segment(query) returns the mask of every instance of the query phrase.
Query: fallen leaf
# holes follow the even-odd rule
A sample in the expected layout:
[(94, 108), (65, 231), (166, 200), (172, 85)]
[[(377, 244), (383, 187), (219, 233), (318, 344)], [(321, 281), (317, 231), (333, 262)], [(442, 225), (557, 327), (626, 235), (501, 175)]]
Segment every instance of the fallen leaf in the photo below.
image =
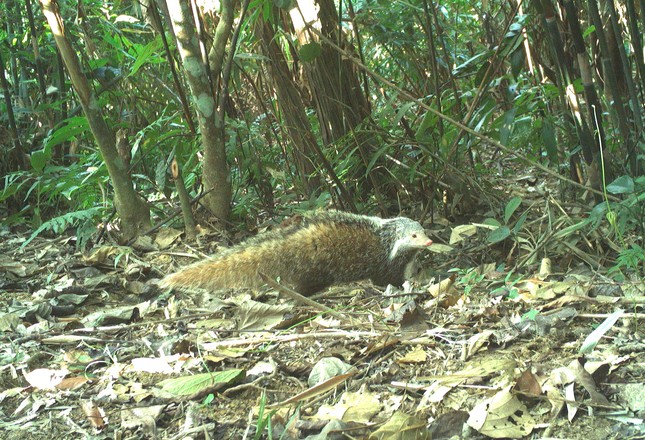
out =
[(94, 402), (85, 400), (80, 403), (80, 405), (85, 415), (92, 427), (98, 430), (103, 429), (106, 425), (104, 417), (105, 415), (103, 410), (97, 406)]
[(493, 438), (520, 438), (529, 435), (534, 428), (535, 422), (524, 404), (520, 402), (518, 398), (510, 392), (510, 385), (494, 395), (493, 397), (484, 400), (475, 406), (471, 412), (467, 424), (481, 433)]
[(172, 228), (161, 228), (157, 234), (154, 242), (159, 249), (166, 249), (180, 237), (182, 233), (182, 231)]
[(453, 228), (451, 234), (449, 242), (450, 245), (453, 245), (462, 241), (468, 239), (473, 236), (477, 233), (477, 227), (473, 225), (466, 224), (464, 225), (460, 225)]
[(467, 360), (477, 353), (484, 345), (488, 343), (491, 337), (494, 333), (490, 330), (486, 330), (478, 333), (470, 337), (466, 343), (465, 355), (465, 359)]
[(525, 369), (521, 374), (515, 381), (515, 389), (524, 393), (532, 395), (538, 396), (542, 394), (542, 389), (536, 376), (532, 373), (530, 369)]
[(69, 372), (67, 369), (50, 369), (42, 368), (33, 370), (27, 373), (23, 373), (24, 377), (31, 386), (43, 390), (54, 390), (56, 387), (64, 378)]
[(589, 334), (583, 343), (580, 349), (579, 353), (583, 354), (587, 354), (591, 352), (595, 347), (604, 335), (610, 330), (624, 312), (622, 309), (616, 309), (613, 313), (606, 318), (594, 331)]
[(237, 313), (238, 322), (237, 329), (249, 331), (266, 330), (272, 329), (282, 323), (286, 314), (293, 311), (293, 306), (289, 305), (272, 305), (250, 300), (248, 300), (240, 304)]
[(224, 386), (240, 378), (244, 371), (240, 369), (231, 369), (215, 372), (205, 373), (163, 380), (158, 385), (162, 391), (169, 393), (175, 396), (188, 396), (200, 393), (204, 390), (219, 386)]
[(56, 387), (57, 389), (66, 391), (70, 390), (74, 390), (79, 388), (92, 379), (86, 376), (73, 376), (75, 377), (64, 378)]
[(165, 407), (164, 405), (155, 405), (129, 409), (121, 411), (121, 429), (136, 429), (141, 427), (145, 438), (155, 438), (156, 423), (162, 414)]
[(275, 407), (293, 404), (319, 395), (324, 393), (327, 391), (335, 388), (342, 383), (356, 374), (356, 372), (349, 372), (351, 373), (336, 376), (324, 382), (318, 384), (292, 397), (274, 405), (271, 407)]
[(369, 436), (369, 440), (380, 440), (384, 439), (391, 440), (428, 440), (431, 438), (424, 419), (419, 418), (400, 412), (395, 412), (387, 422)]
[(315, 420), (329, 420), (334, 419), (341, 420), (345, 422), (352, 422), (366, 424), (377, 414), (381, 411), (382, 405), (378, 394), (361, 389), (359, 392), (346, 392), (342, 394), (338, 402), (333, 405), (322, 405), (314, 417)]
[(326, 381), (334, 377), (357, 371), (357, 369), (351, 365), (346, 363), (335, 357), (326, 357), (321, 359), (313, 366), (308, 378), (308, 385), (311, 387)]
[(424, 363), (427, 359), (427, 354), (422, 347), (417, 347), (402, 357), (397, 360), (397, 363), (401, 364), (405, 364)]

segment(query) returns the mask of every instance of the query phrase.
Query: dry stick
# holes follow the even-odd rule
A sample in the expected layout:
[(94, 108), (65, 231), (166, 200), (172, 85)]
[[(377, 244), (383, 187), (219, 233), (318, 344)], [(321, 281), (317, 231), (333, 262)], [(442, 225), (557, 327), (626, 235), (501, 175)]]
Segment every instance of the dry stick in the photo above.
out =
[[(32, 334), (12, 340), (9, 335), (2, 335), (0, 341), (9, 340), (14, 344), (21, 344), (33, 340), (42, 341), (46, 339), (70, 337), (69, 343), (78, 343), (70, 339), (77, 336), (83, 340), (91, 340), (96, 339), (97, 341), (106, 340), (105, 338), (85, 337), (77, 334), (101, 332), (100, 333), (120, 332), (124, 330), (130, 330), (137, 328), (181, 321), (201, 318), (211, 316), (215, 312), (206, 312), (204, 313), (199, 313), (158, 320), (136, 322), (124, 324), (119, 324), (107, 326), (85, 327), (64, 332), (59, 329), (51, 329), (42, 333)], [(228, 330), (231, 332), (243, 332), (239, 330)], [(65, 342), (54, 342), (62, 345)]]
[(221, 392), (221, 394), (227, 397), (232, 394), (236, 394), (246, 389), (256, 389), (261, 391), (266, 388), (261, 387), (262, 382), (267, 383), (276, 377), (277, 373), (277, 366), (273, 371), (273, 372), (265, 376), (261, 375), (256, 378), (256, 379), (249, 383), (244, 383), (227, 389)]
[[(605, 319), (614, 314), (580, 314), (575, 316), (577, 318), (594, 319)], [(645, 313), (630, 313), (626, 312), (619, 315), (619, 319), (629, 319), (633, 318), (638, 319), (645, 319)]]
[(212, 432), (216, 429), (217, 425), (216, 423), (206, 423), (201, 425), (192, 427), (188, 429), (182, 431), (169, 438), (171, 440), (176, 440), (188, 438), (188, 434), (198, 433), (202, 433), (206, 434), (208, 432)]
[[(354, 57), (352, 53), (343, 49), (310, 25), (308, 23), (307, 28), (312, 32), (319, 36), (320, 39), (334, 48), (345, 57), (361, 69), (364, 70), (374, 78), (395, 90), (402, 96), (442, 119), (467, 132), (474, 136), (483, 140), (506, 153), (516, 157), (524, 162), (534, 166), (549, 175), (578, 188), (603, 196), (606, 196), (600, 191), (586, 186), (559, 174), (538, 162), (534, 162), (524, 155), (505, 146), (498, 141), (474, 130), (460, 122), (446, 115), (417, 99), (409, 93), (370, 69), (359, 60)], [(606, 195), (614, 201), (621, 201), (616, 196)]]
[(214, 342), (202, 343), (205, 349), (210, 350), (225, 347), (247, 346), (255, 344), (265, 344), (269, 343), (273, 344), (286, 343), (308, 339), (312, 339), (319, 340), (329, 338), (345, 338), (368, 337), (382, 337), (384, 332), (364, 331), (333, 331), (329, 332), (320, 332), (296, 334), (287, 334), (268, 336), (264, 335), (253, 339), (246, 338), (242, 339), (228, 339)]
[[(182, 213), (181, 208), (177, 208), (175, 212), (168, 217), (157, 224), (140, 235), (148, 235), (156, 231), (172, 220), (180, 214)], [(212, 188), (205, 191), (193, 198), (190, 202), (191, 206), (194, 204), (209, 193), (215, 189)], [(136, 237), (132, 239), (125, 244), (130, 246), (136, 241)]]
[[(600, 306), (605, 305), (611, 306), (617, 304), (628, 306), (633, 306), (643, 304), (645, 304), (645, 296), (640, 296), (632, 298), (619, 298), (614, 301), (604, 301), (586, 296), (574, 295), (566, 295), (542, 305), (538, 306), (539, 309), (546, 310), (553, 306), (557, 307), (561, 307), (560, 305), (563, 300), (570, 302), (574, 301), (592, 303)], [(631, 312), (625, 312), (620, 318), (637, 317), (644, 314), (639, 314)], [(582, 314), (576, 316), (591, 316), (588, 314)]]
[(342, 321), (347, 321), (346, 317), (332, 309), (310, 299), (291, 289), (278, 283), (270, 277), (262, 273), (258, 272), (263, 281), (271, 287), (288, 296), (298, 302), (309, 306), (328, 314)]
[[(284, 334), (269, 336), (266, 335), (266, 330), (261, 332), (257, 331), (227, 330), (227, 332), (248, 333), (262, 333), (262, 335), (253, 339), (246, 338), (234, 339), (228, 339), (220, 341), (204, 343), (203, 345), (208, 349), (215, 349), (221, 347), (231, 347), (270, 343), (272, 344), (281, 343), (285, 343), (307, 339), (346, 338), (344, 337), (381, 337), (385, 332), (369, 331), (341, 331), (319, 332), (296, 334)], [(81, 341), (103, 342), (107, 339), (82, 336), (71, 334), (59, 334), (45, 338), (30, 337), (29, 340), (35, 339), (44, 344), (58, 345), (71, 344), (77, 344)], [(116, 326), (111, 330), (128, 330), (133, 324)], [(24, 342), (26, 338), (10, 341), (15, 344)], [(58, 340), (54, 338), (62, 338), (68, 337), (68, 341)], [(148, 325), (152, 325), (161, 321), (151, 321)], [(92, 330), (91, 328), (83, 329), (88, 331)], [(183, 319), (182, 318), (172, 319), (174, 320)], [(274, 330), (277, 332), (284, 330)]]

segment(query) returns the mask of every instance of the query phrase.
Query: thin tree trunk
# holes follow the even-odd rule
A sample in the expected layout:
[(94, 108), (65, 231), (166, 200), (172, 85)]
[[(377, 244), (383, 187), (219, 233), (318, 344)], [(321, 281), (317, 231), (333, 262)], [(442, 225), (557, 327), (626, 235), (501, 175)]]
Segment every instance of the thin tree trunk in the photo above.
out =
[(283, 55), (275, 40), (275, 33), (269, 23), (259, 22), (257, 26), (257, 34), (261, 36), (263, 52), (270, 59), (269, 71), (277, 96), (277, 103), (282, 111), (281, 115), (284, 120), (285, 128), (293, 145), (293, 160), (298, 172), (300, 191), (311, 197), (321, 185), (320, 179), (315, 176), (316, 168), (314, 162), (316, 158), (315, 152), (318, 146), (314, 137), (310, 123), (307, 117), (304, 104), (297, 87), (292, 80)]
[[(0, 51), (0, 80), (3, 92), (5, 105), (7, 113), (10, 136), (14, 147), (11, 154), (14, 159), (7, 162), (13, 162), (17, 164), (17, 169), (28, 169), (29, 165), (19, 137), (16, 121), (13, 109), (13, 104), (11, 98), (12, 93), (11, 93), (8, 82), (5, 75), (4, 62)], [(0, 172), (9, 172), (10, 166), (8, 166), (6, 170), (0, 168)]]
[[(366, 174), (367, 168), (377, 150), (378, 142), (369, 130), (361, 130), (359, 126), (371, 116), (369, 103), (362, 87), (358, 72), (353, 63), (345, 59), (335, 48), (323, 41), (318, 32), (341, 47), (350, 47), (347, 39), (339, 25), (339, 18), (333, 0), (297, 0), (297, 6), (289, 12), (301, 48), (307, 44), (320, 45), (320, 54), (313, 59), (302, 63), (319, 122), (323, 144), (330, 145), (350, 136), (361, 156), (363, 166), (354, 170), (350, 178), (354, 179), (365, 194), (370, 187), (377, 191), (381, 189), (380, 185), (389, 179), (379, 178), (381, 171), (380, 166), (373, 166), (369, 171), (367, 185), (363, 185), (363, 178)], [(395, 193), (395, 188), (390, 188), (393, 197)], [(349, 199), (343, 202), (352, 205)], [(317, 31), (312, 31), (310, 25)]]
[[(321, 54), (310, 62), (303, 62), (303, 67), (308, 79), (318, 115), (321, 120), (321, 130), (324, 144), (330, 144), (346, 135), (369, 116), (369, 108), (356, 72), (352, 63), (343, 60), (341, 55), (327, 44), (321, 44)], [(338, 43), (341, 47), (346, 45), (344, 34), (339, 34), (338, 19), (332, 0), (299, 0), (297, 8), (292, 9), (290, 13), (299, 42), (303, 45), (314, 42), (320, 44), (317, 36), (306, 31), (306, 25), (315, 21), (322, 34)]]
[(78, 58), (65, 34), (65, 30), (56, 0), (41, 0), (43, 12), (49, 24), (62, 58), (70, 76), (71, 82), (78, 97), (109, 173), (115, 194), (114, 205), (120, 217), (123, 237), (126, 240), (136, 237), (142, 229), (149, 226), (150, 220), (148, 207), (135, 191), (125, 163), (118, 154), (115, 135), (103, 118), (95, 96), (91, 89), (87, 78), (82, 72)]
[[(207, 67), (200, 51), (195, 25), (195, 18), (192, 13), (189, 2), (178, 0), (166, 0), (175, 35), (178, 49), (195, 106), (204, 153), (202, 174), (207, 195), (203, 198), (205, 206), (223, 223), (229, 218), (232, 193), (228, 165), (226, 160), (225, 137), (223, 118), (219, 113)], [(231, 31), (233, 22), (233, 1), (222, 1), (222, 15), (215, 36), (214, 46), (221, 48), (222, 55)], [(219, 65), (223, 62), (220, 58)]]

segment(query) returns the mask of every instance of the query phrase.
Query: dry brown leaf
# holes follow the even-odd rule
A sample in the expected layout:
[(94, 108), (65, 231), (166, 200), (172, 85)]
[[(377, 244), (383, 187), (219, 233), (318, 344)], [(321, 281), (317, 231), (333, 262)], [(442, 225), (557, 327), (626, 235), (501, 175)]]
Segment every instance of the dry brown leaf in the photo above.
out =
[(468, 239), (473, 236), (477, 233), (477, 227), (474, 225), (466, 224), (464, 225), (460, 225), (452, 228), (451, 236), (449, 242), (450, 245), (453, 245), (462, 241)]
[(397, 360), (397, 363), (401, 364), (405, 364), (424, 363), (427, 359), (427, 354), (422, 347), (417, 347), (402, 357)]
[(485, 330), (470, 337), (466, 343), (465, 351), (464, 356), (464, 361), (469, 359), (478, 352), (479, 352), (482, 347), (489, 342), (490, 338), (494, 333), (492, 330)]
[(154, 242), (159, 249), (166, 249), (180, 237), (183, 232), (173, 228), (161, 228), (155, 238)]
[(399, 412), (395, 412), (387, 422), (369, 436), (369, 440), (403, 440), (407, 439), (426, 440), (430, 440), (430, 434), (426, 426), (425, 420)]
[(131, 429), (142, 428), (143, 433), (145, 438), (156, 438), (156, 424), (165, 407), (164, 405), (155, 405), (129, 409), (121, 411), (121, 427), (124, 429)]
[(104, 417), (105, 415), (103, 410), (97, 406), (94, 402), (85, 400), (80, 404), (82, 410), (89, 422), (91, 426), (98, 430), (102, 430), (106, 424)]
[(400, 339), (394, 336), (387, 334), (380, 339), (370, 343), (362, 352), (363, 355), (370, 355), (374, 353), (380, 352), (387, 348), (391, 347), (399, 343), (400, 343)]
[(490, 398), (482, 401), (470, 412), (470, 416), (467, 422), (469, 426), (483, 434), (493, 438), (521, 438), (531, 433), (535, 426), (535, 422), (524, 404), (514, 395), (510, 391), (510, 385)]
[(83, 376), (76, 376), (74, 377), (64, 378), (56, 387), (57, 389), (62, 390), (74, 390), (79, 388), (86, 383), (90, 381), (90, 378)]
[(346, 422), (352, 422), (365, 424), (370, 422), (373, 417), (380, 412), (382, 405), (378, 394), (361, 389), (359, 392), (346, 392), (342, 394), (337, 404), (331, 405), (322, 405), (319, 409), (317, 413), (313, 418), (317, 420), (326, 420), (337, 419)]
[(85, 264), (89, 265), (104, 264), (110, 256), (118, 255), (121, 251), (118, 246), (105, 245), (97, 248), (93, 249), (89, 255), (83, 256), (83, 260)]
[(537, 396), (542, 394), (542, 389), (538, 380), (536, 376), (532, 373), (530, 369), (525, 369), (521, 374), (515, 381), (515, 389), (524, 393)]
[(456, 277), (455, 273), (449, 277), (445, 279), (438, 283), (433, 284), (427, 288), (427, 291), (431, 296), (436, 297), (449, 291), (454, 284)]
[(44, 390), (54, 390), (62, 381), (69, 372), (67, 369), (55, 369), (39, 368), (23, 374), (26, 380), (32, 387)]

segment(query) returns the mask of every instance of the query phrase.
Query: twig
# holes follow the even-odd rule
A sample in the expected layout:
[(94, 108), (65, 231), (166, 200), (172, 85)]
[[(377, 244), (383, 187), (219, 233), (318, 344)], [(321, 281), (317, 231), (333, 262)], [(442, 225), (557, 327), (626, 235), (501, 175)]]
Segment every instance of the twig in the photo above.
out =
[(204, 350), (213, 350), (222, 347), (229, 347), (255, 345), (266, 343), (282, 343), (308, 339), (339, 338), (354, 338), (358, 336), (369, 337), (381, 337), (384, 332), (364, 331), (354, 331), (350, 332), (338, 331), (330, 332), (319, 332), (303, 334), (288, 334), (269, 336), (264, 335), (255, 339), (244, 338), (224, 340), (223, 341), (203, 343), (202, 346)]
[(195, 426), (185, 430), (183, 430), (172, 437), (169, 438), (169, 440), (177, 440), (186, 438), (188, 434), (213, 432), (216, 427), (216, 423), (206, 423), (206, 424)]
[[(605, 319), (613, 314), (580, 314), (575, 316), (578, 318), (599, 319)], [(618, 319), (627, 319), (632, 318), (641, 319), (645, 318), (645, 313), (631, 313), (625, 312), (620, 315)]]
[(307, 305), (343, 321), (347, 321), (346, 317), (332, 309), (312, 300), (289, 288), (280, 284), (263, 273), (259, 273), (259, 274), (263, 281), (271, 287), (290, 297), (299, 303)]

